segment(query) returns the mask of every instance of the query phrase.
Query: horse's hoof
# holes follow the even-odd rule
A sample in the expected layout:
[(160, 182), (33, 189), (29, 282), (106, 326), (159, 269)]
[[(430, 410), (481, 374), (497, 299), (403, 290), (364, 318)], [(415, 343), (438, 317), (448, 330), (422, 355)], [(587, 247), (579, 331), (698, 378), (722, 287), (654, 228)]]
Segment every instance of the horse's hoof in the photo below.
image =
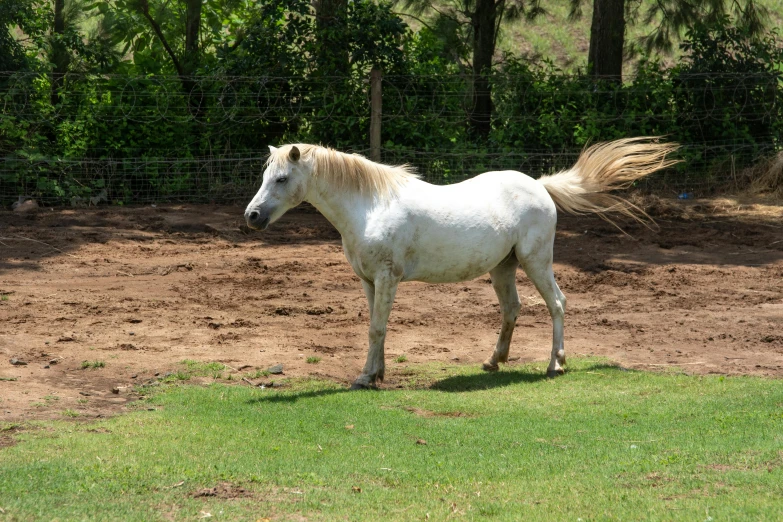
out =
[(350, 390), (376, 390), (378, 386), (371, 384), (366, 384), (355, 382), (351, 385)]
[(555, 378), (559, 376), (564, 375), (565, 371), (561, 368), (558, 368), (554, 370), (547, 370), (547, 377), (550, 378)]
[(500, 369), (499, 368), (498, 364), (486, 363), (486, 362), (482, 364), (482, 368), (484, 371), (491, 372), (496, 372)]

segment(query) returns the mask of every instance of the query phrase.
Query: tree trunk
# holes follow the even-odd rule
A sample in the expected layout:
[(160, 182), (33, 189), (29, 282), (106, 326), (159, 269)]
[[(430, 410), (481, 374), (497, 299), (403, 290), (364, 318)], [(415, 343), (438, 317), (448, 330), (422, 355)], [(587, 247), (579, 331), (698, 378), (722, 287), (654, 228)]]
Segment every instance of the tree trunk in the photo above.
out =
[(200, 61), (200, 31), (202, 4), (202, 0), (186, 0), (185, 46), (181, 62), (181, 79), (191, 115), (198, 121), (202, 117), (203, 107), (203, 94), (194, 76)]
[(183, 73), (187, 76), (192, 75), (196, 70), (199, 64), (199, 45), (200, 27), (202, 4), (201, 0), (187, 0), (185, 42), (185, 48), (182, 63)]
[(594, 0), (594, 5), (591, 29), (590, 45), (588, 55), (588, 69), (594, 77), (620, 82), (622, 78), (623, 55), (625, 23), (625, 0)]
[(317, 65), (320, 74), (334, 76), (347, 76), (350, 70), (348, 43), (346, 39), (347, 27), (347, 0), (316, 0), (316, 9)]
[(64, 35), (65, 29), (65, 13), (64, 15), (65, 0), (54, 0), (54, 22), (51, 59), (53, 63), (51, 93), (51, 101), (52, 105), (57, 105), (61, 102), (60, 93), (64, 76), (67, 71), (69, 62), (69, 57), (68, 52), (60, 38)]
[(470, 117), (470, 127), (475, 136), (482, 139), (486, 139), (490, 133), (492, 112), (491, 85), (489, 80), (495, 48), (497, 24), (498, 5), (495, 0), (477, 0), (472, 19), (473, 31), (473, 93)]

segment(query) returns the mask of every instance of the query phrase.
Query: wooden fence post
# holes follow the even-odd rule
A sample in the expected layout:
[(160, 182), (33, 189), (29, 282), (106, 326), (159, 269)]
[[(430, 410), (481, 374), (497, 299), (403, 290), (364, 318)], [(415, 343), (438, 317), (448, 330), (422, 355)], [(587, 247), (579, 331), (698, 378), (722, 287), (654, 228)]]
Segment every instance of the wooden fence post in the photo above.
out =
[(370, 159), (376, 162), (381, 162), (381, 127), (382, 105), (382, 86), (381, 88), (382, 75), (380, 69), (373, 67), (370, 76), (371, 111), (370, 130)]

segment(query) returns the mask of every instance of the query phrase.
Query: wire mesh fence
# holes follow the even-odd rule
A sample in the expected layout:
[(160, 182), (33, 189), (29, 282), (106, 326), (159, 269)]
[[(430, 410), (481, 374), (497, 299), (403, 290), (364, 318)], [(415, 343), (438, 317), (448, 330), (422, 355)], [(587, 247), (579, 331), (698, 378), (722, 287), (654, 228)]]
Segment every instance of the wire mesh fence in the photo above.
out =
[[(89, 204), (91, 197), (133, 203), (170, 200), (219, 201), (247, 199), (260, 182), (268, 146), (289, 142), (316, 142), (353, 152), (369, 154), (370, 91), (367, 77), (150, 77), (110, 75), (67, 75), (54, 91), (49, 75), (0, 73), (0, 200), (4, 205), (20, 196), (33, 196), (54, 204)], [(414, 165), (428, 182), (453, 183), (487, 170), (519, 170), (535, 177), (571, 166), (587, 143), (640, 135), (664, 135), (683, 144), (680, 166), (646, 181), (643, 187), (708, 191), (736, 179), (738, 170), (780, 150), (783, 139), (783, 85), (779, 74), (701, 74), (634, 78), (621, 85), (580, 76), (544, 76), (532, 74), (496, 74), (492, 80), (494, 112), (491, 133), (479, 140), (471, 132), (470, 121), (473, 96), (469, 76), (385, 76), (382, 83), (381, 158), (385, 163)]]

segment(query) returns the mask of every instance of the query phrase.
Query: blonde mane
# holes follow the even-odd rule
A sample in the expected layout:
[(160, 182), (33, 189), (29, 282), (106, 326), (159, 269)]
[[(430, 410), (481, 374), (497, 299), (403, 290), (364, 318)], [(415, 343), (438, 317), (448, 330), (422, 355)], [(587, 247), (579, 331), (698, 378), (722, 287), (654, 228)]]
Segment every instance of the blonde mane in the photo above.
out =
[(325, 181), (336, 189), (380, 196), (382, 198), (387, 198), (395, 196), (400, 188), (409, 180), (419, 178), (412, 167), (406, 165), (392, 166), (376, 163), (358, 154), (347, 154), (325, 147), (307, 144), (293, 144), (281, 146), (270, 155), (267, 164), (288, 161), (289, 152), (294, 145), (300, 150), (300, 161), (306, 161), (311, 163), (313, 168), (312, 175)]

